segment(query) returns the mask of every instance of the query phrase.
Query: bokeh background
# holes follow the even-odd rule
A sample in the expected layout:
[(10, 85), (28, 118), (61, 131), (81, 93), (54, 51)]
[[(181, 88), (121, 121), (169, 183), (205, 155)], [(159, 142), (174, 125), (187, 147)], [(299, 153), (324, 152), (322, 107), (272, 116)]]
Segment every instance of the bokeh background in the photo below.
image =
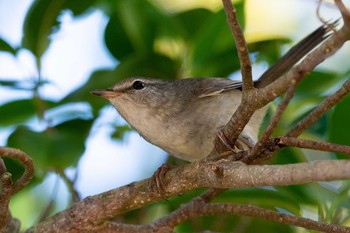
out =
[[(11, 202), (12, 215), (21, 220), (23, 229), (30, 226), (41, 219), (65, 208), (72, 202), (72, 187), (83, 197), (100, 193), (150, 176), (163, 163), (167, 162), (168, 156), (164, 151), (148, 143), (132, 130), (111, 106), (104, 100), (90, 94), (90, 90), (109, 87), (116, 82), (131, 76), (145, 76), (172, 79), (191, 77), (227, 77), (239, 80), (239, 66), (233, 41), (219, 0), (69, 0), (0, 0), (0, 145), (16, 147), (28, 153), (34, 160), (36, 171), (34, 179), (28, 187), (14, 196)], [(316, 1), (280, 0), (248, 0), (235, 2), (251, 53), (254, 74), (256, 78), (294, 44), (321, 24), (316, 15)], [(237, 190), (226, 193), (221, 199), (254, 204), (276, 210), (342, 224), (348, 222), (348, 182), (333, 182), (329, 183), (277, 188)], [(334, 91), (350, 74), (350, 49), (348, 44), (337, 54), (325, 62), (301, 84), (276, 133), (281, 134), (304, 116), (326, 96)], [(328, 113), (302, 136), (310, 139), (331, 141), (350, 145), (349, 99), (345, 99), (339, 106)], [(198, 191), (168, 202), (150, 206), (145, 214), (136, 211), (121, 218), (125, 221), (140, 223), (148, 222), (172, 210), (179, 204), (195, 195)], [(274, 158), (273, 163), (287, 163), (307, 161), (315, 159), (341, 159), (342, 155), (304, 150), (286, 149)], [(241, 217), (230, 217), (248, 233), (264, 225), (265, 229), (283, 230), (293, 232), (294, 228)], [(202, 219), (198, 222), (190, 222), (179, 227), (178, 231), (195, 230), (206, 223), (208, 228), (220, 230), (231, 229), (224, 224), (210, 225), (212, 221)], [(325, 2), (319, 14), (326, 20), (334, 20), (341, 17), (332, 2)], [(17, 162), (5, 160), (9, 170), (18, 177), (24, 169)], [(171, 159), (170, 163), (177, 164), (182, 162)]]

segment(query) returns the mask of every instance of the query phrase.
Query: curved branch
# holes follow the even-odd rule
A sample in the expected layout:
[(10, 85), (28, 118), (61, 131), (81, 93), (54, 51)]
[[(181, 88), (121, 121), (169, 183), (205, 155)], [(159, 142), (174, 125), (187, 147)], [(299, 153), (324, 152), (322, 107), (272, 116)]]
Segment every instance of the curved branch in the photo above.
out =
[(23, 166), (24, 166), (25, 170), (21, 177), (14, 183), (12, 189), (11, 193), (12, 195), (19, 191), (20, 190), (29, 183), (32, 178), (34, 174), (34, 166), (31, 157), (22, 151), (18, 149), (6, 147), (0, 147), (0, 157), (7, 157), (16, 160), (20, 161)]
[[(28, 155), (21, 151), (17, 149), (5, 147), (0, 147), (0, 232), (17, 232), (19, 228), (19, 224), (16, 220), (11, 217), (8, 207), (11, 196), (27, 185), (33, 176), (34, 172), (33, 164), (31, 159)], [(18, 160), (22, 163), (25, 168), (24, 172), (20, 179), (13, 183), (12, 176), (7, 170), (5, 165), (1, 157), (7, 157), (13, 159)]]

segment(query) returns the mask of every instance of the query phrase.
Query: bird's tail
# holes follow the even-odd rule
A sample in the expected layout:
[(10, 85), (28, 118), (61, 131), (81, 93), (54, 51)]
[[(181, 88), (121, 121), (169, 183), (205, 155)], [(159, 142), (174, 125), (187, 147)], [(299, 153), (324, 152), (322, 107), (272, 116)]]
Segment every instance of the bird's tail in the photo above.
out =
[(262, 75), (255, 83), (255, 87), (260, 88), (264, 87), (268, 85), (276, 80), (295, 65), (297, 62), (311, 51), (323, 41), (331, 35), (328, 33), (336, 23), (335, 22), (330, 25), (325, 25), (321, 26), (314, 31), (294, 46)]

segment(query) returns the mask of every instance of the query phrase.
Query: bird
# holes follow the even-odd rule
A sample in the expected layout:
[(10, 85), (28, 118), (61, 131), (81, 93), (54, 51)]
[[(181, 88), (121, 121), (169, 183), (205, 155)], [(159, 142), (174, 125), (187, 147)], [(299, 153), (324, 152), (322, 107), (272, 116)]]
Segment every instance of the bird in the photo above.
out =
[[(128, 123), (147, 141), (161, 148), (173, 156), (191, 162), (206, 158), (214, 146), (213, 142), (220, 129), (227, 124), (241, 102), (242, 94), (242, 82), (223, 78), (212, 77), (204, 78), (189, 78), (173, 80), (166, 80), (143, 77), (132, 77), (121, 81), (107, 89), (93, 90), (92, 93), (108, 100)], [(302, 58), (328, 37), (329, 27), (325, 26), (320, 26), (292, 48), (254, 82), (256, 88), (266, 87), (280, 77), (295, 65)], [(259, 129), (267, 109), (266, 105), (254, 113), (236, 141), (239, 148), (250, 148), (257, 142)]]

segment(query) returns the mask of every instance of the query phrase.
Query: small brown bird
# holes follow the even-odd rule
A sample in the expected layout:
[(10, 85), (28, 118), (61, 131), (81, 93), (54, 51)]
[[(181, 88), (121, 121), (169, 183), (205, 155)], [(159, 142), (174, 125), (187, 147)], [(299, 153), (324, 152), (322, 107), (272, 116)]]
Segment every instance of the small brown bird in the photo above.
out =
[[(199, 160), (207, 156), (213, 147), (213, 141), (219, 130), (228, 122), (240, 103), (242, 82), (221, 78), (193, 78), (170, 81), (139, 77), (132, 77), (116, 84), (112, 87), (104, 90), (94, 90), (93, 93), (109, 100), (126, 121), (149, 142), (163, 149), (173, 156), (189, 161)], [(319, 44), (327, 37), (328, 28), (321, 26), (297, 44), (274, 65), (267, 70), (255, 83), (255, 87), (259, 88), (264, 87), (276, 80)], [(250, 147), (256, 143), (259, 129), (267, 108), (266, 107), (256, 111), (238, 138), (238, 143)]]

